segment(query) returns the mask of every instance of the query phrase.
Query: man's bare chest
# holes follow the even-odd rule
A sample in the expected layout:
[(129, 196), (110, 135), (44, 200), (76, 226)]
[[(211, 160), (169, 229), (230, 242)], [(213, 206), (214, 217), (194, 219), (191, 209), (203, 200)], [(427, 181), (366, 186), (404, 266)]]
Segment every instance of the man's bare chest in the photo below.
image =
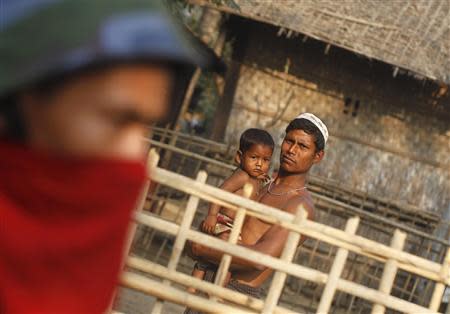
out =
[[(243, 230), (242, 229), (243, 238), (245, 238), (247, 244), (253, 244), (257, 242), (267, 231), (273, 224), (268, 223), (263, 220), (251, 216), (247, 216)], [(284, 203), (285, 203), (285, 199), (280, 200), (280, 197), (277, 198), (269, 196), (263, 196), (260, 200), (260, 202), (272, 207), (278, 208), (283, 207)]]
[(242, 237), (245, 243), (251, 245), (255, 244), (262, 236), (271, 226), (272, 225), (263, 221), (255, 217), (249, 216), (246, 219), (244, 226), (242, 230)]

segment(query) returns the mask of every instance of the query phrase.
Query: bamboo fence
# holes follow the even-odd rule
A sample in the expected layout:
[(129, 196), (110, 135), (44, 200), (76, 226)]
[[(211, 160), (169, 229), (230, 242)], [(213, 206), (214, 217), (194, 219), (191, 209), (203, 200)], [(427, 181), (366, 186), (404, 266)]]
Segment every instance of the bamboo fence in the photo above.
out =
[[(342, 185), (331, 180), (311, 175), (308, 188), (314, 198), (316, 210), (316, 221), (342, 229), (347, 219), (354, 215), (361, 216), (358, 234), (387, 245), (396, 228), (408, 233), (404, 250), (411, 253), (439, 263), (443, 261), (449, 242), (433, 235), (440, 218), (437, 215), (413, 208), (405, 208), (387, 199), (383, 199)], [(235, 167), (228, 163), (232, 156), (225, 156), (234, 150), (219, 142), (215, 145), (208, 140), (187, 134), (159, 129), (154, 129), (155, 139), (169, 141), (171, 136), (177, 137), (176, 146), (171, 146), (154, 140), (152, 144), (166, 158), (165, 152), (169, 150), (174, 152), (166, 166), (170, 170), (192, 177), (201, 169), (208, 170), (208, 183), (217, 186)], [(149, 211), (180, 224), (188, 195), (177, 190), (158, 184), (148, 198), (145, 207)], [(281, 302), (293, 308), (305, 308), (311, 311), (318, 306), (323, 289), (323, 285), (288, 276), (281, 298)], [(167, 263), (173, 237), (153, 229), (140, 226), (134, 245), (134, 253), (158, 263)], [(403, 299), (425, 306), (429, 304), (434, 287), (434, 282), (399, 269), (392, 290), (392, 294)], [(367, 257), (350, 252), (341, 277), (372, 288), (377, 288), (382, 276), (383, 264)], [(315, 239), (308, 239), (294, 257), (295, 262), (328, 273), (335, 257), (335, 247)], [(366, 313), (370, 311), (371, 303), (337, 290), (331, 311), (338, 313)], [(192, 265), (188, 258), (182, 258), (179, 269), (187, 273)], [(196, 215), (194, 225), (198, 225), (206, 208), (201, 204), (200, 209)]]
[[(300, 207), (296, 216), (224, 191), (205, 183), (207, 176), (205, 172), (200, 172), (195, 180), (173, 172), (152, 165), (150, 171), (153, 181), (189, 195), (188, 205), (179, 224), (163, 219), (157, 215), (137, 210), (135, 219), (137, 223), (175, 237), (175, 243), (167, 267), (136, 257), (130, 256), (126, 263), (130, 269), (122, 275), (122, 285), (156, 297), (161, 301), (155, 306), (153, 313), (160, 311), (164, 300), (176, 303), (206, 312), (233, 313), (289, 313), (293, 311), (278, 305), (283, 286), (287, 275), (325, 286), (317, 313), (326, 313), (337, 291), (343, 292), (371, 303), (373, 313), (383, 313), (386, 308), (408, 313), (436, 313), (446, 285), (450, 285), (450, 252), (448, 248), (444, 262), (440, 264), (406, 252), (402, 249), (406, 235), (400, 231), (396, 231), (390, 246), (383, 244), (355, 234), (358, 227), (359, 217), (348, 218), (346, 229), (342, 230), (305, 219), (304, 209)], [(231, 255), (262, 264), (275, 270), (275, 276), (271, 283), (266, 300), (258, 300), (220, 286), (223, 282), (223, 276), (218, 276), (217, 285), (198, 280), (176, 270), (186, 240), (194, 242), (224, 252), (220, 273), (226, 273)], [(272, 224), (277, 224), (291, 231), (280, 259), (234, 244), (246, 215), (253, 216)], [(194, 215), (198, 208), (199, 200), (213, 202), (237, 210), (239, 219), (228, 242), (210, 236), (191, 229)], [(330, 273), (324, 272), (292, 262), (301, 234), (338, 248)], [(400, 270), (415, 274), (428, 280), (436, 282), (430, 303), (425, 307), (390, 294), (393, 280)], [(378, 290), (342, 278), (341, 274), (347, 261), (347, 257), (349, 252), (386, 264)], [(170, 285), (171, 282), (183, 286), (191, 286), (212, 296), (210, 299), (188, 293), (184, 290)], [(132, 269), (152, 275), (152, 279), (133, 272)], [(157, 281), (155, 277), (160, 278), (163, 282)]]

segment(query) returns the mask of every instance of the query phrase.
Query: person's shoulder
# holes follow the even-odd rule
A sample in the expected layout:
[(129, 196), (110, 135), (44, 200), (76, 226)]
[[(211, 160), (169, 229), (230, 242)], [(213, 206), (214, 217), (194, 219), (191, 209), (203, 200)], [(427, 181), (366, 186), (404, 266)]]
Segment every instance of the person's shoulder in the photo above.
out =
[(249, 181), (250, 177), (246, 172), (239, 168), (238, 168), (227, 178), (223, 182), (222, 186), (228, 186), (230, 185), (237, 189), (238, 188), (242, 187)]
[(250, 178), (249, 174), (240, 168), (237, 168), (226, 180), (232, 179), (233, 180), (239, 180), (246, 181), (250, 179)]
[(285, 205), (285, 210), (293, 214), (297, 212), (297, 211), (300, 205), (301, 206), (308, 212), (308, 219), (309, 219), (313, 220), (314, 216), (314, 206), (312, 198), (310, 193), (306, 190), (305, 190), (291, 196), (287, 201)]

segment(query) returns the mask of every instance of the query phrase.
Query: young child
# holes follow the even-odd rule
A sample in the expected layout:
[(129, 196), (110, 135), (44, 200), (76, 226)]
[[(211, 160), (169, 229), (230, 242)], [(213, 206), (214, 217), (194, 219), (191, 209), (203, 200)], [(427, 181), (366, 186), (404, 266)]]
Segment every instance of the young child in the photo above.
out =
[[(220, 188), (235, 194), (242, 195), (244, 186), (247, 182), (253, 185), (252, 196), (251, 194), (250, 199), (256, 200), (259, 191), (268, 178), (267, 172), (268, 172), (274, 147), (274, 142), (272, 136), (266, 131), (261, 129), (251, 128), (243, 132), (240, 138), (239, 149), (236, 155), (235, 160), (239, 165), (232, 175), (225, 180)], [(202, 231), (219, 237), (225, 233), (231, 231), (235, 215), (235, 211), (216, 204), (211, 204), (208, 214), (201, 227)], [(206, 265), (200, 262), (197, 262), (192, 273), (192, 277), (203, 279)], [(195, 293), (195, 289), (191, 287), (187, 290), (192, 293)], [(240, 239), (244, 244), (246, 239)]]

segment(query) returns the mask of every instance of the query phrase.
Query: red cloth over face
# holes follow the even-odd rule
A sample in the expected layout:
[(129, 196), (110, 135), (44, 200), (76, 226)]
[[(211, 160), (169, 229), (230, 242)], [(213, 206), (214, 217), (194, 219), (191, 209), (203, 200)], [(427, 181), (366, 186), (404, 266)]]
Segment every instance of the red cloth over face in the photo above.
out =
[(10, 314), (33, 313), (59, 314), (102, 313), (108, 308), (119, 274), (123, 250), (132, 210), (145, 178), (145, 168), (142, 163), (115, 160), (58, 158), (39, 153), (14, 144), (0, 142), (0, 313)]

